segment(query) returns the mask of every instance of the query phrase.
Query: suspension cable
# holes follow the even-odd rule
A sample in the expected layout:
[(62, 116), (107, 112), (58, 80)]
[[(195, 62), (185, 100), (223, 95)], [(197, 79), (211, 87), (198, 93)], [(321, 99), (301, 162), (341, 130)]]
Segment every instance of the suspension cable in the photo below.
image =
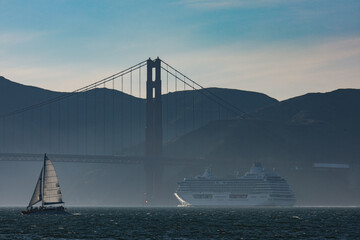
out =
[(105, 78), (86, 86), (69, 93), (65, 93), (59, 96), (52, 98), (49, 99), (39, 103), (35, 104), (16, 110), (7, 113), (2, 115), (0, 115), (0, 118), (2, 118), (21, 113), (30, 110), (59, 101), (70, 97), (78, 93), (83, 92), (94, 89), (100, 85), (101, 85), (112, 80), (120, 77), (138, 69), (146, 65), (146, 61), (143, 61), (139, 63), (122, 71)]
[[(172, 69), (176, 73), (178, 73), (191, 82), (200, 88), (213, 96), (219, 100), (227, 105), (231, 106), (232, 108), (236, 110), (237, 113), (245, 113), (246, 115), (246, 112), (238, 108), (238, 107), (226, 100), (213, 93), (199, 84), (188, 77), (164, 61), (162, 60), (163, 63)], [(193, 87), (191, 85), (187, 84), (189, 87)], [(169, 71), (167, 70), (162, 67), (165, 71)], [(181, 81), (183, 80), (179, 78), (180, 82)], [(173, 75), (175, 75), (170, 72), (169, 73)], [(196, 87), (195, 90), (197, 90)]]
[[(176, 70), (175, 74), (169, 71), (168, 72), (169, 74), (173, 76), (177, 79), (184, 83), (192, 89), (195, 90), (199, 90), (200, 93), (208, 98), (213, 101), (225, 108), (230, 110), (231, 111), (236, 114), (238, 114), (240, 112), (245, 113), (245, 112), (239, 109), (239, 112), (238, 111), (234, 111), (234, 109), (238, 109), (237, 107), (232, 104), (226, 104), (226, 101), (219, 97), (218, 96), (207, 89), (202, 87), (200, 85), (188, 78), (184, 75), (177, 71)], [(187, 79), (196, 85), (200, 86), (202, 88), (200, 90), (194, 87), (182, 79), (178, 77), (176, 73), (179, 73)], [(210, 94), (218, 99), (222, 100), (222, 102), (220, 102), (217, 100), (212, 98), (208, 95), (201, 91), (202, 90)], [(161, 68), (166, 71), (167, 71), (166, 68), (162, 67)], [(230, 108), (229, 105), (235, 107)]]

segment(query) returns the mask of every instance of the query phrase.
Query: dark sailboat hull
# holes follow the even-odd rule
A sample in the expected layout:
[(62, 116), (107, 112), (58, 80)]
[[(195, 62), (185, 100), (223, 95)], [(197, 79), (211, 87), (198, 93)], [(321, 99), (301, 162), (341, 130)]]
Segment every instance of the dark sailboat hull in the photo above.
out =
[(65, 214), (69, 214), (71, 213), (67, 212), (65, 208), (60, 207), (58, 208), (51, 208), (33, 209), (22, 211), (22, 214), (25, 215), (42, 215), (47, 214), (51, 215), (56, 214), (62, 215)]

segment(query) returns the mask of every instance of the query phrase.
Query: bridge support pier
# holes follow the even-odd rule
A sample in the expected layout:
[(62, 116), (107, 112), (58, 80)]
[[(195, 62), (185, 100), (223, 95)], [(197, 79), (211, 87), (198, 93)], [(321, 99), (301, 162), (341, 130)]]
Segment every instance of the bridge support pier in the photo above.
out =
[(147, 157), (144, 167), (145, 167), (146, 183), (145, 203), (152, 205), (160, 205), (163, 169), (161, 161), (163, 143), (162, 126), (162, 111), (161, 88), (161, 60), (158, 58), (152, 61), (149, 57), (147, 61), (147, 71), (146, 94), (146, 118), (145, 141), (145, 153)]

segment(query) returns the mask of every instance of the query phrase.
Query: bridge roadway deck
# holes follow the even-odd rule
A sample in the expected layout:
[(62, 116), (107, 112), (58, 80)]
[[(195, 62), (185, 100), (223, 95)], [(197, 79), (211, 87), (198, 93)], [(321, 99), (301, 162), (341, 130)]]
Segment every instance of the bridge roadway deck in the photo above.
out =
[[(133, 156), (111, 155), (87, 155), (65, 154), (46, 154), (50, 159), (55, 162), (68, 162), (91, 163), (99, 163), (122, 164), (143, 164), (147, 161), (148, 157), (144, 156)], [(43, 161), (44, 154), (27, 153), (0, 153), (0, 161)], [(201, 158), (181, 158), (165, 157), (161, 157), (161, 159), (157, 159), (165, 165), (174, 165), (193, 164), (195, 165), (206, 162)]]

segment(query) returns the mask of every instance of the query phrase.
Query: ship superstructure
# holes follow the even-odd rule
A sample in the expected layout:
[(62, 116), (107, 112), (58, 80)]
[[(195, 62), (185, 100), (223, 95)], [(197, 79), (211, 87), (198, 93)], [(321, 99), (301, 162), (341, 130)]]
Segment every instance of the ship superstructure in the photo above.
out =
[(181, 182), (178, 183), (178, 189), (175, 195), (180, 202), (182, 206), (293, 206), (296, 200), (293, 192), (289, 186), (286, 180), (281, 177), (274, 171), (266, 171), (260, 163), (255, 163), (244, 176), (231, 178), (219, 178), (211, 174), (210, 169), (207, 169), (203, 175), (192, 178), (186, 178)]

